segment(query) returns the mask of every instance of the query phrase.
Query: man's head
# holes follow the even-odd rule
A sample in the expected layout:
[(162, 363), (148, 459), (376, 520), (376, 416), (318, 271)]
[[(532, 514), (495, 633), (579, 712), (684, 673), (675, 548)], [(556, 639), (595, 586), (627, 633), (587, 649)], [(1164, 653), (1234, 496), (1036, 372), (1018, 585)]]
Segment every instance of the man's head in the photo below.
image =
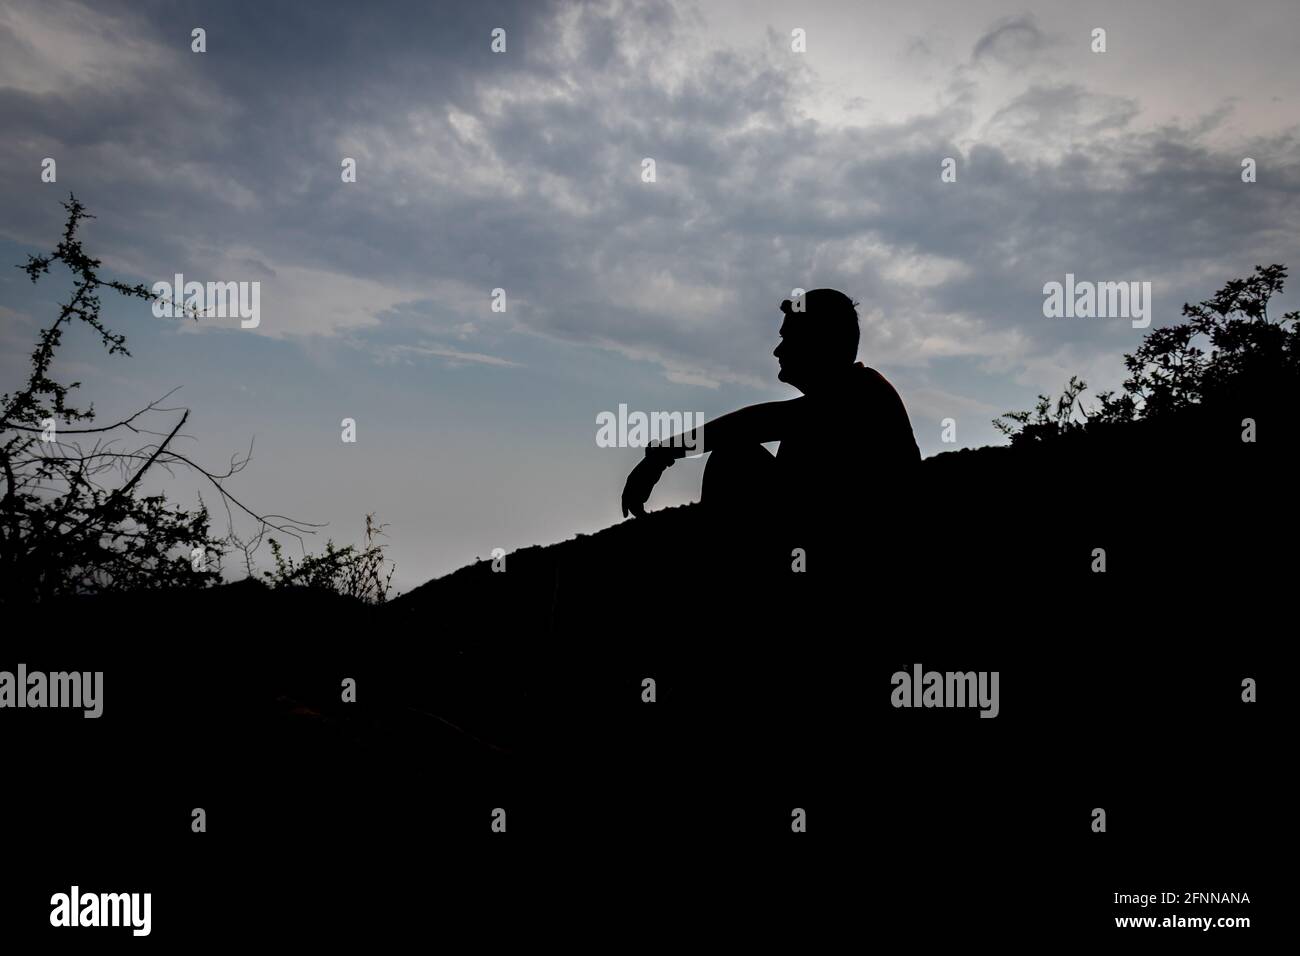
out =
[(784, 317), (780, 330), (781, 341), (773, 353), (778, 359), (780, 366), (778, 378), (804, 392), (817, 388), (820, 383), (835, 380), (856, 361), (859, 339), (858, 318), (854, 302), (841, 292), (830, 289), (814, 289), (802, 295), (802, 312), (799, 301), (785, 300), (780, 304)]

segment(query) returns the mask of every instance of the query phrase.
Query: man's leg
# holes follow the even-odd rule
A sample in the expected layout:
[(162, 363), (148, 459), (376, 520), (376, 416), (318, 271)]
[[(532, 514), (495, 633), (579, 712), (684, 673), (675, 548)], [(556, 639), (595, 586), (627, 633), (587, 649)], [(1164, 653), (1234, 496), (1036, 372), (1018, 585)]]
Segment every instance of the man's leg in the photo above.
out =
[(721, 449), (710, 452), (702, 480), (701, 503), (708, 512), (719, 517), (743, 519), (749, 522), (761, 521), (763, 515), (773, 509), (776, 486), (776, 459), (761, 443), (737, 448)]
[[(763, 577), (789, 568), (788, 550), (783, 550), (785, 534), (784, 499), (781, 486), (779, 460), (759, 444), (731, 449), (710, 451), (704, 472), (701, 496), (701, 508), (712, 540), (711, 547), (722, 568), (739, 580), (751, 580), (756, 574)], [(755, 595), (749, 594), (743, 598), (726, 604), (726, 624), (729, 629), (745, 627), (746, 614), (770, 615), (774, 608), (762, 601), (755, 603)]]

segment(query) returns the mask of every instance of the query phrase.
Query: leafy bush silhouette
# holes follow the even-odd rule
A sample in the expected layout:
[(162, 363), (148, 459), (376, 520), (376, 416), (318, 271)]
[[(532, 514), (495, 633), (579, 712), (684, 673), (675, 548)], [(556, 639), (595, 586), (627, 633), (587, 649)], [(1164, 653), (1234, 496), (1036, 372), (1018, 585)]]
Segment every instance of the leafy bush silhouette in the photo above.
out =
[(1227, 282), (1213, 297), (1194, 305), (1184, 304), (1182, 313), (1189, 321), (1150, 330), (1136, 352), (1123, 356), (1129, 376), (1118, 396), (1112, 390), (1097, 394), (1097, 408), (1088, 411), (1080, 400), (1087, 383), (1073, 375), (1057, 400), (1041, 394), (1033, 411), (1007, 412), (992, 423), (1016, 445), (1050, 440), (1098, 426), (1139, 421), (1162, 421), (1199, 408), (1216, 411), (1274, 408), (1300, 380), (1300, 311), (1287, 312), (1274, 321), (1268, 315), (1269, 300), (1283, 290), (1288, 271), (1283, 264), (1256, 266), (1252, 276)]
[[(42, 331), (32, 355), (30, 376), (18, 391), (0, 396), (0, 469), (5, 483), (0, 506), (0, 601), (40, 600), (63, 594), (202, 587), (221, 580), (221, 559), (232, 537), (214, 537), (205, 505), (190, 511), (168, 503), (164, 495), (140, 495), (139, 481), (153, 469), (187, 468), (215, 486), (229, 515), (238, 510), (255, 521), (259, 537), (272, 530), (298, 537), (314, 526), (281, 516), (257, 514), (230, 493), (223, 482), (246, 467), (252, 455), (234, 456), (225, 472), (209, 471), (174, 446), (191, 412), (161, 404), (176, 390), (110, 426), (63, 427), (61, 423), (89, 423), (95, 419), (93, 405), (82, 409), (68, 402), (79, 382), (64, 384), (51, 377), (51, 366), (65, 331), (80, 322), (92, 328), (109, 354), (129, 355), (124, 336), (107, 329), (100, 317), (100, 294), (105, 288), (131, 298), (157, 300), (148, 287), (101, 279), (98, 270), (102, 261), (87, 255), (77, 234), (83, 219), (93, 218), (75, 196), (70, 196), (62, 238), (50, 255), (30, 256), (22, 268), (34, 284), (57, 262), (67, 266), (73, 276), (73, 292), (51, 325)], [(148, 415), (183, 412), (168, 431), (152, 431), (143, 425)], [(129, 435), (151, 435), (155, 440), (131, 449), (118, 444)], [(82, 446), (83, 436), (93, 436), (93, 444)]]
[(298, 562), (285, 557), (280, 543), (274, 538), (269, 539), (275, 566), (274, 571), (264, 571), (263, 576), (272, 588), (300, 587), (327, 591), (372, 604), (382, 604), (387, 600), (395, 567), (391, 566), (386, 569), (385, 546), (377, 541), (387, 526), (375, 523), (373, 513), (366, 516), (365, 545), (359, 549), (351, 544), (339, 549), (332, 540), (327, 540), (324, 553), (317, 555), (306, 555)]

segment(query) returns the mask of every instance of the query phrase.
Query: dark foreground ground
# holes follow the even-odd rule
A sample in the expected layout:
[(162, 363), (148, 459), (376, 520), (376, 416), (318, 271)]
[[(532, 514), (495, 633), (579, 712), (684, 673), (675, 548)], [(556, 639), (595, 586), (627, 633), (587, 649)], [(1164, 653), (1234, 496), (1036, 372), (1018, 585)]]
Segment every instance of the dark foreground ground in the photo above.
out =
[[(1026, 455), (998, 448), (932, 458), (903, 516), (869, 516), (840, 537), (809, 547), (806, 573), (792, 573), (788, 552), (716, 538), (696, 508), (674, 509), (563, 544), (510, 554), (504, 574), (476, 564), (378, 609), (242, 584), (194, 594), (69, 601), (5, 619), (0, 669), (105, 671), (104, 717), (49, 711), (0, 711), (4, 741), (3, 930), (7, 941), (33, 933), (93, 950), (108, 942), (185, 951), (197, 942), (313, 949), (415, 934), (413, 945), (450, 945), (455, 938), (617, 948), (644, 939), (676, 946), (796, 946), (812, 952), (898, 940), (920, 953), (947, 941), (1250, 949), (1281, 930), (1282, 772), (1293, 747), (1280, 728), (1290, 671), (1278, 662), (1293, 628), (1295, 512), (1283, 450), (1201, 441), (1136, 434)], [(48, 930), (49, 896), (74, 884), (99, 891), (152, 891), (154, 932), (145, 940), (121, 930)], [(999, 672), (999, 711), (893, 708), (891, 676), (919, 662), (925, 669)], [(1250, 929), (1115, 928), (1115, 916), (1250, 916)], [(1187, 892), (1248, 892), (1250, 904), (1185, 905)], [(1175, 907), (1116, 905), (1114, 894), (1177, 893)], [(1091, 572), (1092, 548), (1107, 548), (1107, 573)], [(192, 808), (207, 810), (207, 833), (191, 833)], [(1258, 681), (1258, 703), (1240, 699), (1246, 677)], [(356, 680), (357, 702), (340, 701), (343, 678)], [(791, 832), (793, 809), (806, 810), (807, 833)], [(1107, 832), (1091, 832), (1095, 807), (1107, 810)], [(491, 832), (493, 808), (506, 810), (506, 833)], [(642, 702), (644, 678), (657, 681), (657, 701)]]

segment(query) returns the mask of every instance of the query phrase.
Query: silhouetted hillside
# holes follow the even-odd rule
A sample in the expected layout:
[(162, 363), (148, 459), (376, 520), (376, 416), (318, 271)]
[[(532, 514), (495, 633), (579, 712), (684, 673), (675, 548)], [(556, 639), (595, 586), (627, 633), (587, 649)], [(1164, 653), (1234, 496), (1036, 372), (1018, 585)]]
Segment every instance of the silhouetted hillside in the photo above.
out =
[[(963, 853), (945, 892), (961, 907), (961, 884), (989, 865), (973, 838), (1011, 840), (1005, 863), (1024, 873), (1063, 872), (1052, 916), (1087, 905), (1081, 888), (1157, 861), (1194, 885), (1215, 885), (1248, 847), (1271, 853), (1261, 828), (1281, 787), (1268, 769), (1275, 738), (1259, 732), (1262, 711), (1239, 704), (1241, 677), (1271, 672), (1278, 622), (1289, 619), (1295, 515), (1275, 419), (1261, 425), (1259, 444), (1243, 443), (1230, 418), (1198, 416), (1160, 425), (1139, 422), (1024, 447), (965, 450), (927, 459), (909, 507), (878, 515), (866, 497), (835, 539), (809, 546), (807, 572), (791, 572), (788, 551), (717, 540), (697, 505), (668, 509), (557, 545), (508, 554), (504, 573), (480, 561), (379, 608), (297, 588), (272, 590), (251, 582), (203, 590), (106, 597), (36, 608), (61, 634), (28, 666), (103, 668), (107, 693), (113, 743), (62, 761), (57, 723), (41, 723), (49, 737), (26, 735), (16, 760), (36, 759), (45, 798), (27, 830), (37, 834), (87, 814), (84, 779), (113, 780), (130, 754), (135, 789), (96, 791), (96, 851), (107, 860), (147, 856), (194, 868), (256, 864), (261, 884), (299, 883), (355, 859), (386, 888), (395, 854), (451, 887), (477, 878), (490, 888), (540, 844), (545, 860), (576, 859), (601, 871), (629, 858), (678, 877), (679, 861), (699, 856), (738, 875), (780, 872), (823, 895), (858, 889), (845, 875), (872, 858), (888, 863), (879, 905), (906, 905), (935, 880), (933, 860)], [(997, 720), (951, 711), (891, 708), (889, 674), (915, 665), (1000, 672), (1004, 698)], [(1226, 765), (1265, 769), (1250, 797), (1260, 809), (1197, 831), (1205, 809), (1241, 798), (1237, 774), (1205, 773), (1209, 755)], [(1089, 807), (1121, 807), (1120, 825), (1142, 835), (1117, 849), (1087, 840)], [(806, 808), (823, 839), (789, 843), (791, 807)], [(201, 805), (213, 830), (196, 857), (186, 814)], [(490, 810), (509, 810), (511, 843), (488, 843)], [(1107, 573), (1089, 570), (1096, 546), (1107, 548)], [(356, 703), (341, 701), (343, 679), (356, 680)], [(881, 545), (906, 528), (916, 546)], [(1195, 733), (1183, 733), (1178, 715), (1195, 712)], [(655, 681), (656, 702), (643, 700), (646, 679)], [(1196, 800), (1170, 803), (1168, 793), (1196, 793)]]
[[(1039, 444), (956, 451), (927, 459), (910, 500), (882, 515), (865, 494), (833, 535), (806, 541), (806, 572), (794, 572), (784, 542), (735, 542), (713, 531), (698, 505), (669, 508), (549, 547), (530, 547), (507, 555), (503, 573), (479, 561), (377, 608), (304, 588), (271, 590), (251, 581), (212, 589), (69, 600), (37, 608), (95, 660), (110, 639), (119, 674), (136, 658), (143, 673), (171, 666), (187, 680), (186, 717), (246, 730), (241, 759), (265, 761), (268, 772), (318, 756), (352, 753), (366, 759), (417, 748), (444, 767), (489, 768), (534, 758), (569, 761), (636, 753), (639, 681), (650, 672), (662, 676), (661, 699), (689, 699), (712, 729), (732, 728), (731, 755), (774, 746), (787, 728), (791, 745), (814, 725), (817, 740), (836, 748), (834, 712), (856, 700), (853, 655), (865, 647), (961, 647), (972, 641), (1042, 641), (1048, 634), (1101, 637), (1135, 626), (1182, 641), (1239, 628), (1243, 613), (1267, 618), (1293, 574), (1294, 494), (1289, 485), (1290, 429), (1282, 412), (1259, 416), (1259, 442), (1242, 442), (1239, 413), (1213, 415), (1199, 409), (1171, 420), (1113, 425)], [(789, 708), (736, 728), (745, 694), (776, 679)], [(158, 688), (125, 693), (116, 685), (112, 706), (148, 712)], [(240, 679), (225, 681), (208, 661), (239, 661)], [(358, 680), (358, 703), (342, 703), (338, 687), (345, 676)], [(1106, 573), (1094, 573), (1094, 548), (1105, 548)], [(679, 756), (708, 754), (695, 739)]]
[[(1254, 415), (1260, 439), (1244, 443), (1241, 411), (1212, 413), (1196, 408), (1166, 420), (1103, 425), (1043, 443), (966, 449), (937, 455), (922, 462), (920, 483), (906, 500), (881, 509), (865, 487), (860, 501), (845, 502), (842, 523), (831, 532), (787, 543), (807, 550), (806, 573), (793, 572), (791, 550), (771, 541), (767, 550), (737, 550), (737, 543), (713, 532), (698, 505), (669, 508), (552, 546), (524, 548), (507, 556), (503, 573), (484, 560), (423, 585), (396, 600), (385, 613), (405, 618), (451, 604), (490, 607), (493, 619), (537, 635), (568, 635), (627, 616), (703, 613), (742, 594), (761, 605), (772, 580), (794, 589), (813, 580), (853, 588), (849, 603), (880, 600), (872, 581), (883, 578), (902, 591), (936, 587), (948, 590), (1025, 589), (1103, 580), (1257, 579), (1290, 571), (1272, 552), (1280, 536), (1294, 529), (1295, 509), (1274, 507), (1285, 497), (1296, 429), (1293, 403)], [(1093, 571), (1096, 548), (1105, 549), (1105, 576)], [(768, 591), (772, 605), (780, 604), (780, 592)], [(1272, 499), (1265, 521), (1260, 509)]]

